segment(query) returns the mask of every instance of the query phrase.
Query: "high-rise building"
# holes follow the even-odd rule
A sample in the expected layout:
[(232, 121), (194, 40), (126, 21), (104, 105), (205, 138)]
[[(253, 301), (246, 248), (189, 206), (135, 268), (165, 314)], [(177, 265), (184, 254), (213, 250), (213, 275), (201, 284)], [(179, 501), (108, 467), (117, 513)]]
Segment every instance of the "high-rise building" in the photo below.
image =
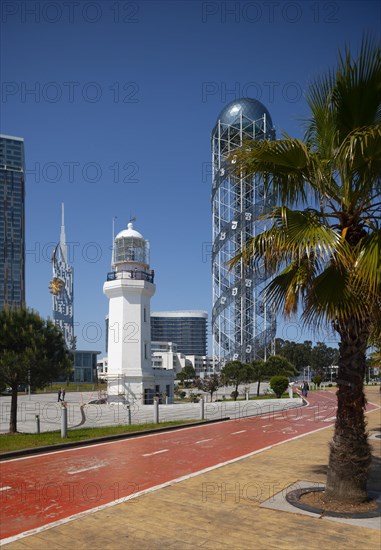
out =
[(247, 140), (274, 140), (275, 135), (270, 114), (262, 103), (254, 99), (242, 98), (228, 104), (220, 113), (212, 132), (212, 154), (213, 176), (212, 191), (213, 243), (212, 254), (213, 308), (212, 312), (213, 354), (222, 363), (231, 360), (239, 360), (246, 362), (266, 357), (275, 336), (275, 314), (267, 305), (261, 292), (269, 281), (268, 275), (262, 267), (255, 270), (250, 266), (245, 266), (242, 261), (230, 270), (228, 263), (240, 250), (247, 239), (266, 229), (266, 221), (259, 218), (274, 206), (274, 197), (266, 192), (263, 179), (257, 174), (246, 176), (242, 173), (232, 173), (231, 167), (234, 160), (229, 156)]
[(188, 310), (184, 311), (174, 311), (152, 312), (151, 317), (151, 341), (172, 342), (176, 344), (178, 352), (187, 355), (191, 355), (206, 356), (207, 350), (207, 322), (208, 314), (204, 311), (197, 311)]
[(25, 305), (25, 200), (24, 159), (24, 142), (23, 138), (0, 134), (0, 141), (0, 311), (6, 307), (21, 307)]
[(75, 349), (74, 325), (73, 302), (74, 298), (73, 269), (69, 264), (68, 255), (68, 251), (66, 241), (64, 215), (64, 206), (62, 203), (62, 215), (60, 239), (54, 250), (52, 260), (53, 279), (50, 284), (50, 291), (53, 296), (53, 319), (56, 325), (60, 327), (63, 333), (67, 347), (70, 350)]

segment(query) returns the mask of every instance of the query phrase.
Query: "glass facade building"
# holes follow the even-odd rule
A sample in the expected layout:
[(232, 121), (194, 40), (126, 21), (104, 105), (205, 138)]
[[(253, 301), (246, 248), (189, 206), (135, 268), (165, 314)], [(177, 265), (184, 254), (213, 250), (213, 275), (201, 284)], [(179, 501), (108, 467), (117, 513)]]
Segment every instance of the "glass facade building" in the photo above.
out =
[(81, 383), (84, 382), (92, 382), (97, 381), (97, 357), (100, 353), (99, 351), (79, 350), (74, 351), (74, 365), (73, 381)]
[(24, 153), (24, 139), (17, 137), (0, 135), (0, 311), (6, 307), (20, 307), (25, 305), (25, 206)]
[(263, 268), (255, 269), (240, 262), (230, 269), (228, 262), (239, 252), (246, 241), (266, 228), (266, 220), (260, 218), (274, 206), (274, 198), (266, 190), (263, 179), (256, 174), (246, 175), (237, 171), (231, 171), (234, 166), (234, 159), (231, 155), (248, 140), (274, 140), (275, 135), (270, 114), (264, 105), (255, 99), (243, 98), (230, 103), (221, 111), (212, 133), (212, 236), (213, 240), (212, 255), (213, 305), (212, 313), (213, 355), (222, 364), (227, 361), (238, 360), (245, 362), (265, 358), (275, 336), (275, 315), (265, 302), (262, 291), (269, 281), (268, 275)]
[(151, 341), (160, 342), (172, 342), (176, 344), (178, 353), (186, 355), (198, 355), (205, 356), (207, 353), (207, 322), (208, 314), (204, 311), (168, 311), (164, 312), (151, 312)]

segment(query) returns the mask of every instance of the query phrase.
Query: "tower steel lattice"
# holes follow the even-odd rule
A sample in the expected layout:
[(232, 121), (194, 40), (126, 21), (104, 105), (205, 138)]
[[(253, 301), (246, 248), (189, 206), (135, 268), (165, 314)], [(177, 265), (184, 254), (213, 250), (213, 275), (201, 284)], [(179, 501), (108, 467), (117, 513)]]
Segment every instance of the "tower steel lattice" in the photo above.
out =
[(243, 174), (233, 175), (229, 169), (231, 161), (227, 160), (228, 156), (246, 140), (271, 140), (276, 138), (269, 112), (258, 100), (244, 98), (232, 102), (226, 106), (220, 114), (212, 133), (212, 153), (213, 175), (212, 198), (213, 236), (212, 261), (213, 296), (212, 324), (214, 356), (218, 358), (221, 365), (230, 360), (240, 360), (244, 362), (250, 362), (256, 359), (265, 359), (270, 352), (271, 344), (276, 332), (276, 313), (266, 304), (262, 291), (269, 281), (269, 276), (262, 267), (254, 270), (252, 266), (245, 266), (242, 261), (229, 271), (228, 261), (233, 258), (247, 239), (265, 230), (267, 222), (258, 218), (274, 206), (274, 197), (265, 192), (263, 179), (257, 174), (244, 177)]

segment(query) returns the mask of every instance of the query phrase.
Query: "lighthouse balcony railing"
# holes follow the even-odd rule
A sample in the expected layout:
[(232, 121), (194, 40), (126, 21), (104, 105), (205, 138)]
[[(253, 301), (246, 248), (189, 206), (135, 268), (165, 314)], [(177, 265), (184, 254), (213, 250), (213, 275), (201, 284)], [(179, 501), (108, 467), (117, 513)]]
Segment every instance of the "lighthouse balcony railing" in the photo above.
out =
[(147, 272), (143, 271), (135, 270), (124, 270), (119, 272), (114, 271), (107, 273), (107, 281), (110, 281), (122, 279), (128, 279), (141, 280), (146, 281), (152, 283), (154, 282), (154, 271)]

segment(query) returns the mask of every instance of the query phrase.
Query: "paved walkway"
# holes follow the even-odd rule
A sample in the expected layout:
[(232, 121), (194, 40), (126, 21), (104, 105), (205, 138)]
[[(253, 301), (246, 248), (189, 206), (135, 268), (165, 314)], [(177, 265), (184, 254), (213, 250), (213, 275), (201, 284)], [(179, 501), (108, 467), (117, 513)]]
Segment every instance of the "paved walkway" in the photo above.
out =
[[(363, 548), (380, 548), (380, 531), (299, 514), (261, 508), (259, 504), (299, 480), (307, 480), (313, 482), (324, 482), (328, 455), (327, 445), (332, 435), (332, 428), (328, 428), (272, 448), (266, 451), (131, 500), (7, 545), (11, 550), (35, 548), (116, 549), (123, 548), (140, 550), (201, 548), (218, 549), (311, 549), (332, 548), (349, 550)], [(370, 434), (379, 434), (381, 430), (380, 409), (368, 414)], [(371, 402), (380, 404), (380, 395), (377, 388), (368, 388), (368, 397)], [(371, 439), (374, 455), (381, 459), (381, 440)], [(370, 489), (381, 491), (381, 480), (374, 474)]]

